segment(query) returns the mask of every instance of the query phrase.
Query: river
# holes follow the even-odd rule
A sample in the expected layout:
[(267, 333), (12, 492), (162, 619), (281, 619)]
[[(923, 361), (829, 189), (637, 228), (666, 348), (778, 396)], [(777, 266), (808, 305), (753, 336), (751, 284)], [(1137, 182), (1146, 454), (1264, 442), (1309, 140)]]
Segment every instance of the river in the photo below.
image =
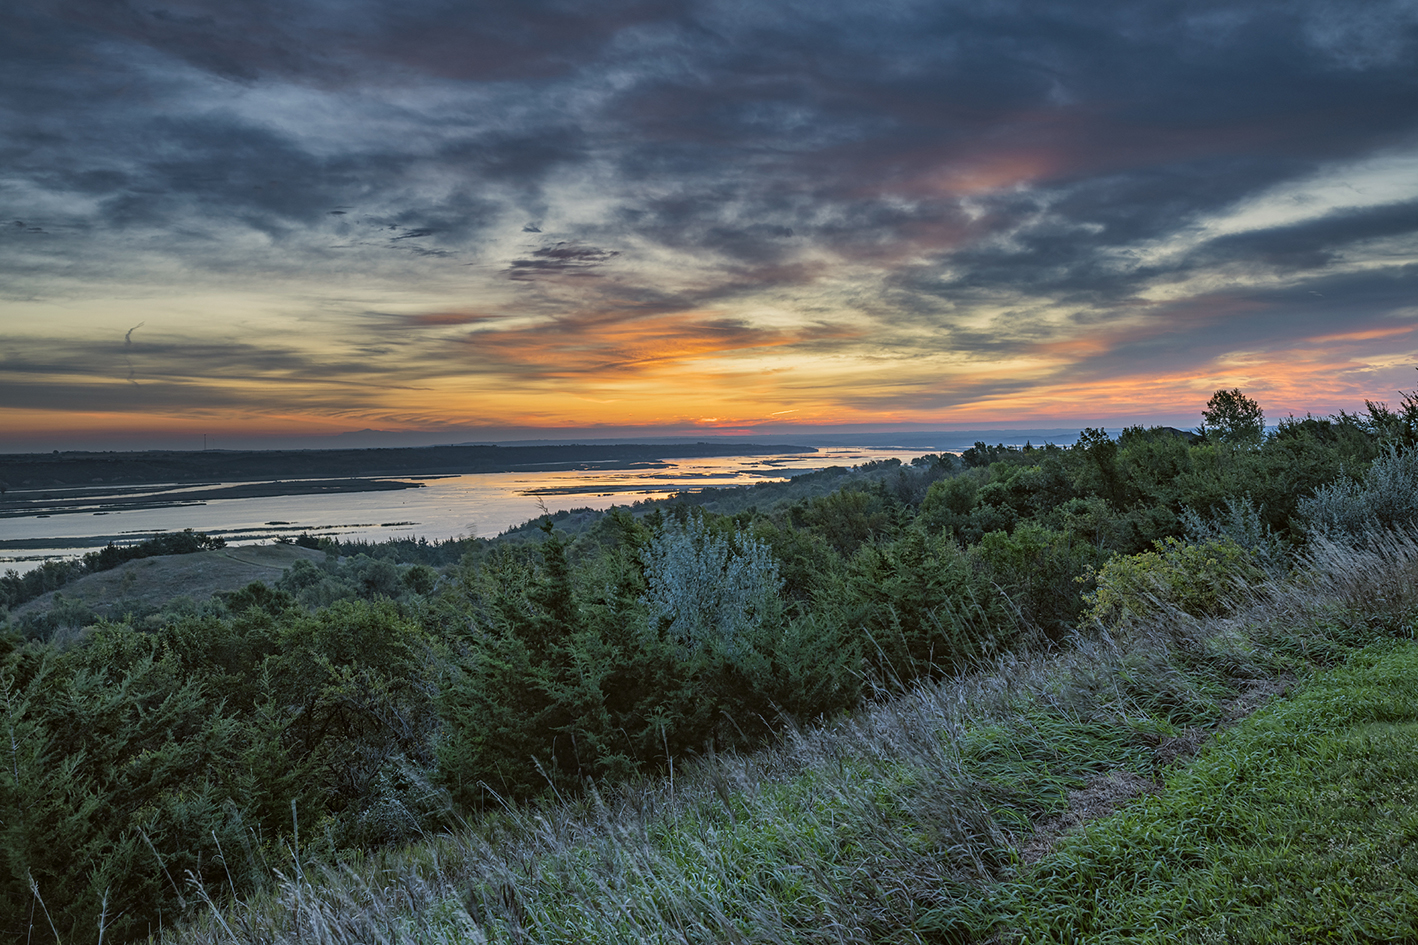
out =
[(692, 491), (784, 480), (794, 475), (831, 466), (850, 466), (897, 457), (906, 463), (922, 452), (832, 447), (809, 453), (681, 459), (667, 458), (664, 466), (621, 470), (500, 473), (408, 479), (424, 483), (421, 488), (211, 500), (198, 504), (108, 512), (98, 511), (0, 519), (0, 569), (30, 570), (49, 558), (72, 558), (111, 542), (133, 542), (160, 532), (189, 528), (225, 538), (229, 544), (253, 544), (306, 532), (349, 540), (379, 541), (397, 538), (491, 537), (548, 511), (578, 508), (602, 509)]

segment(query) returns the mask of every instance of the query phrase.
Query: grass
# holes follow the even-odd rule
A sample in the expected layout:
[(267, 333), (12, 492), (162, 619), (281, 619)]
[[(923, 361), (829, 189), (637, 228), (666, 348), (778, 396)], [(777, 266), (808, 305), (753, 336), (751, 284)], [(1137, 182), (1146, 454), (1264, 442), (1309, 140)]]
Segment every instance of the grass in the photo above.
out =
[(297, 559), (323, 560), (324, 553), (292, 545), (270, 545), (240, 546), (181, 555), (162, 555), (126, 562), (113, 569), (83, 576), (62, 587), (16, 607), (9, 613), (14, 620), (53, 609), (57, 595), (70, 602), (84, 605), (102, 614), (125, 607), (151, 612), (181, 596), (198, 603), (221, 591), (237, 590), (254, 581), (273, 582)]
[(1054, 852), (1009, 884), (997, 907), (1017, 939), (1033, 942), (1412, 942), (1418, 924), (1418, 646), (1383, 642), (1360, 652), (1342, 666), (1313, 678), (1288, 698), (1261, 709), (1238, 728), (1222, 734), (1201, 758), (1169, 778), (1164, 792), (1066, 838)]
[[(1257, 590), (1235, 618), (1200, 621), (1160, 606), (1144, 620), (1085, 638), (1058, 652), (1009, 655), (984, 672), (932, 685), (824, 727), (791, 733), (777, 747), (751, 755), (709, 757), (670, 778), (542, 806), (512, 807), (406, 849), (378, 851), (332, 865), (291, 857), (263, 892), (240, 902), (214, 903), (205, 919), (163, 937), (177, 942), (822, 943), (1181, 940), (1206, 941), (1377, 940), (1418, 920), (1413, 901), (1413, 757), (1418, 650), (1381, 640), (1412, 637), (1418, 606), (1418, 544), (1395, 538), (1362, 550), (1321, 544), (1296, 575)], [(1297, 677), (1308, 681), (1237, 728), (1226, 729)], [(1197, 746), (1224, 731), (1199, 761), (1189, 762)], [(1066, 828), (1115, 809), (1119, 812), (1071, 833)]]

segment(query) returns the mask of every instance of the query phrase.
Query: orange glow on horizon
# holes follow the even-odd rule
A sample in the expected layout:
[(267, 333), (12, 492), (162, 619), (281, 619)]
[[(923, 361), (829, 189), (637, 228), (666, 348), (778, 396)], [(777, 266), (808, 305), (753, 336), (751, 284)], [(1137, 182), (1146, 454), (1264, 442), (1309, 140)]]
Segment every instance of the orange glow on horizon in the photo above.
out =
[(994, 425), (1097, 426), (1117, 417), (1162, 418), (1171, 425), (1194, 425), (1213, 390), (1238, 387), (1259, 401), (1271, 421), (1293, 414), (1363, 410), (1364, 400), (1391, 401), (1418, 359), (1418, 347), (1394, 342), (1418, 332), (1416, 324), (1365, 326), (1187, 359), (1162, 369), (1113, 357), (1114, 353), (1204, 330), (1245, 302), (1220, 296), (1182, 306), (1183, 329), (1170, 308), (1165, 319), (1141, 319), (1076, 333), (1044, 340), (959, 351), (933, 341), (928, 327), (892, 335), (875, 323), (840, 313), (811, 322), (775, 315), (752, 320), (707, 309), (627, 317), (620, 313), (597, 313), (544, 321), (448, 310), (401, 317), (428, 331), (408, 330), (399, 341), (402, 360), (363, 364), (349, 356), (350, 370), (305, 376), (294, 370), (208, 375), (151, 370), (143, 348), (133, 349), (141, 384), (121, 378), (59, 375), (44, 380), (83, 385), (83, 409), (12, 408), (6, 411), (0, 450), (13, 442), (89, 437), (115, 443), (158, 436), (199, 444), (204, 433), (214, 447), (237, 438), (321, 437), (366, 430), (448, 433), (454, 439), (478, 438), (477, 430), (562, 431), (613, 429), (620, 435), (732, 435), (841, 425), (943, 427)]
[(781, 348), (814, 341), (859, 339), (862, 331), (839, 326), (794, 330), (752, 326), (744, 321), (714, 313), (691, 312), (621, 320), (605, 316), (545, 326), (472, 332), (462, 340), (482, 355), (493, 355), (502, 365), (535, 367), (543, 378), (575, 378), (593, 374), (603, 377), (625, 374), (660, 373), (684, 363), (726, 353)]

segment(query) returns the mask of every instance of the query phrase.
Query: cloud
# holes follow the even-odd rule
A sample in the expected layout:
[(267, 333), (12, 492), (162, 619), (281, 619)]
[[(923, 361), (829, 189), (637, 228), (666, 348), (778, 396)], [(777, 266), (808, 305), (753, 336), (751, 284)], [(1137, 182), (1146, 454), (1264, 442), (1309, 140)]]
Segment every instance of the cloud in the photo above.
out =
[(687, 312), (626, 318), (604, 315), (587, 315), (562, 319), (551, 325), (478, 330), (462, 339), (469, 355), (487, 370), (561, 378), (578, 376), (603, 379), (646, 374), (668, 375), (687, 363), (728, 356), (751, 357), (779, 349), (820, 350), (851, 342), (859, 333), (848, 326), (822, 324), (783, 330), (754, 325), (744, 320), (701, 313)]
[[(185, 0), (162, 4), (22, 0), (0, 12), (0, 221), (0, 290), (23, 325), (0, 311), (0, 329), (39, 346), (3, 356), (6, 374), (71, 404), (58, 388), (116, 381), (158, 399), (184, 389), (245, 404), (294, 400), (335, 411), (342, 395), (363, 406), (433, 381), (484, 398), (483, 379), (505, 377), (530, 385), (528, 415), (557, 416), (556, 396), (588, 396), (597, 376), (644, 379), (695, 370), (733, 372), (742, 397), (791, 395), (858, 411), (946, 411), (968, 405), (1038, 404), (1048, 391), (1088, 382), (1113, 398), (1145, 366), (1206, 376), (1262, 352), (1305, 351), (1306, 338), (1378, 331), (1404, 307), (1417, 250), (1418, 22), (1411, 4), (1306, 2), (1105, 2), (1063, 9), (1052, 3), (727, 4), (702, 0), (614, 0), (591, 6), (528, 2)], [(86, 340), (112, 321), (153, 326), (126, 339), (127, 379)], [(181, 367), (182, 352), (203, 351), (211, 373)], [(53, 360), (56, 372), (43, 378), (23, 366)], [(39, 324), (33, 304), (58, 313)]]
[(507, 271), (510, 278), (522, 280), (537, 278), (546, 275), (569, 275), (580, 276), (595, 275), (594, 271), (619, 255), (618, 251), (607, 250), (592, 246), (581, 246), (560, 242), (552, 246), (539, 248), (530, 252), (530, 258), (512, 259)]

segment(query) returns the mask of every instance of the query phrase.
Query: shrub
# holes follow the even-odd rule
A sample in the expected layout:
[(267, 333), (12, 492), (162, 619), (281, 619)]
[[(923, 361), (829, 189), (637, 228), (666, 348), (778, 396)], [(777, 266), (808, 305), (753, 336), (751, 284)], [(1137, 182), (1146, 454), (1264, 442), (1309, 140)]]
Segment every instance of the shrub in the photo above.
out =
[(1247, 496), (1244, 500), (1233, 497), (1226, 499), (1224, 512), (1205, 518), (1193, 509), (1184, 507), (1181, 517), (1189, 543), (1200, 543), (1230, 539), (1255, 557), (1258, 564), (1272, 572), (1285, 566), (1288, 562), (1287, 548), (1264, 519), (1263, 510)]
[(1418, 450), (1401, 451), (1391, 444), (1370, 466), (1361, 482), (1343, 478), (1317, 489), (1313, 497), (1300, 501), (1300, 513), (1311, 531), (1332, 538), (1355, 539), (1371, 531), (1387, 531), (1418, 526)]
[(783, 582), (767, 545), (740, 531), (730, 536), (710, 531), (702, 515), (695, 515), (682, 524), (667, 522), (642, 553), (647, 583), (644, 600), (652, 619), (660, 622), (670, 636), (695, 649), (715, 642), (732, 652), (739, 637), (778, 620), (782, 609), (780, 593)]
[(17, 622), (19, 631), (28, 640), (51, 640), (59, 630), (77, 630), (96, 622), (97, 616), (92, 608), (82, 600), (65, 598), (62, 593), (56, 592), (51, 606), (48, 610), (35, 611), (22, 615)]
[(294, 758), (307, 765), (328, 810), (358, 813), (377, 796), (376, 784), (387, 763), (402, 764), (401, 758), (431, 768), (433, 761), (433, 738), (438, 725), (436, 695), (439, 664), (432, 639), (419, 625), (401, 616), (390, 602), (341, 601), (315, 614), (290, 615), (278, 627), (274, 655), (263, 664), (271, 679), (269, 697), (286, 715), (284, 741)]
[(412, 592), (421, 595), (427, 595), (433, 591), (438, 581), (438, 572), (428, 565), (422, 564), (415, 564), (402, 574), (402, 582)]
[(992, 583), (1006, 594), (1015, 610), (1027, 625), (1038, 628), (1051, 638), (1059, 639), (1075, 626), (1083, 606), (1079, 584), (1088, 580), (1102, 555), (1096, 546), (1069, 533), (1050, 530), (1028, 521), (1019, 525), (1011, 535), (1001, 530), (987, 533), (971, 551), (971, 557), (983, 566)]
[(847, 628), (858, 638), (880, 682), (894, 688), (907, 686), (915, 680), (959, 670), (978, 658), (1003, 650), (1016, 627), (1004, 612), (999, 593), (972, 566), (968, 556), (946, 534), (929, 537), (918, 529), (911, 529), (895, 542), (882, 546), (866, 545), (853, 557), (842, 581), (825, 589), (819, 602), (822, 618)]
[(1266, 577), (1250, 553), (1230, 538), (1187, 544), (1173, 537), (1155, 543), (1156, 550), (1129, 556), (1118, 556), (1108, 561), (1096, 575), (1097, 590), (1086, 597), (1090, 606), (1085, 616), (1115, 626), (1131, 618), (1145, 618), (1168, 608), (1175, 608), (1195, 617), (1217, 616), (1229, 612), (1238, 588), (1259, 583)]
[[(29, 680), (14, 678), (12, 661), (0, 675), (7, 739), (6, 776), (0, 779), (0, 934), (18, 942), (33, 934), (29, 919), (36, 900), (28, 885), (33, 882), (44, 900), (46, 921), (64, 941), (86, 941), (102, 926), (112, 941), (135, 940), (181, 909), (184, 893), (167, 877), (190, 875), (216, 890), (225, 886), (228, 873), (221, 867), (215, 847), (239, 848), (245, 831), (227, 798), (242, 799), (242, 773), (235, 763), (242, 740), (238, 726), (220, 704), (214, 705), (205, 682), (184, 672), (173, 654), (156, 646), (153, 639), (119, 624), (97, 628), (86, 642), (46, 661)], [(106, 927), (98, 920), (106, 901)], [(231, 870), (240, 876), (240, 861)]]
[(362, 554), (353, 557), (343, 568), (356, 587), (361, 598), (372, 601), (381, 598), (395, 599), (399, 596), (401, 588), (401, 572), (397, 565), (388, 560), (372, 558)]
[(307, 560), (298, 558), (274, 585), (277, 589), (292, 594), (303, 605), (310, 608), (327, 606), (337, 601), (352, 599), (358, 596), (358, 590), (354, 583), (341, 577), (339, 564), (333, 559), (329, 558), (322, 566)]
[(841, 556), (848, 557), (863, 545), (891, 534), (895, 530), (889, 502), (879, 484), (868, 487), (846, 487), (811, 501), (800, 511), (802, 523), (824, 537), (832, 548)]

